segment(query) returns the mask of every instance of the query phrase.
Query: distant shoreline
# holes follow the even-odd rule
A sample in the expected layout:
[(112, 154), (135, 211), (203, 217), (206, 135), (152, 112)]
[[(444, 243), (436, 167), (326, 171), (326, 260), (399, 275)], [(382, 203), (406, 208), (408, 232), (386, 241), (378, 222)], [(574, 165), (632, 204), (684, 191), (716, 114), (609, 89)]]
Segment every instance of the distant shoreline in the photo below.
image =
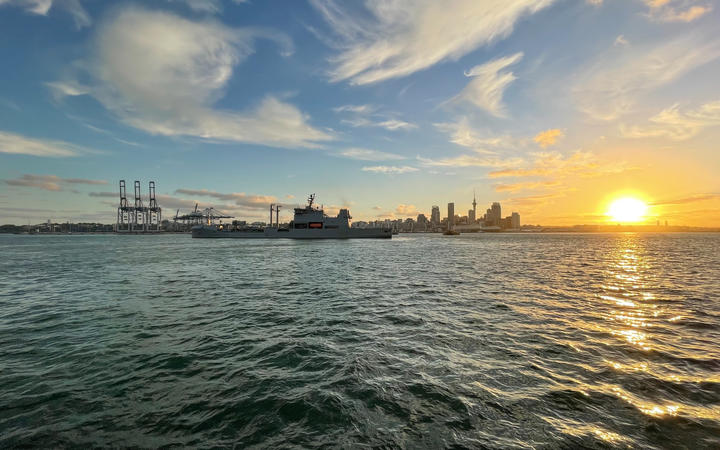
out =
[[(544, 227), (546, 228), (535, 230), (508, 230), (489, 232), (476, 231), (470, 232), (462, 232), (459, 234), (501, 234), (505, 235), (512, 234), (564, 234), (574, 233), (578, 234), (629, 233), (720, 233), (720, 228), (676, 227), (681, 229), (644, 229), (636, 227), (614, 227), (599, 229), (580, 229), (572, 227)], [(129, 232), (117, 233), (113, 231), (103, 232), (33, 232), (11, 231), (0, 231), (0, 235), (52, 236), (73, 235), (144, 235), (148, 236), (155, 235), (187, 235), (192, 234), (188, 231), (135, 232)], [(399, 235), (410, 235), (443, 234), (440, 232), (406, 232), (400, 231)]]

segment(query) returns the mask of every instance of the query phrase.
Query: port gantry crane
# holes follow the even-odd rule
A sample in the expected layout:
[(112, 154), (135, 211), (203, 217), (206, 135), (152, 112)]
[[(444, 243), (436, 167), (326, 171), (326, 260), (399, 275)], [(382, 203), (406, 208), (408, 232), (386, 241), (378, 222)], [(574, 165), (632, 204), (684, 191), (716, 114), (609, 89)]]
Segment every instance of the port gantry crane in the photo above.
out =
[(235, 216), (228, 215), (212, 207), (205, 208), (199, 211), (197, 202), (193, 211), (187, 214), (179, 215), (179, 208), (177, 211), (174, 219), (176, 224), (181, 221), (183, 230), (186, 230), (195, 225), (202, 225), (200, 224), (212, 225), (215, 220), (228, 218), (232, 218)]

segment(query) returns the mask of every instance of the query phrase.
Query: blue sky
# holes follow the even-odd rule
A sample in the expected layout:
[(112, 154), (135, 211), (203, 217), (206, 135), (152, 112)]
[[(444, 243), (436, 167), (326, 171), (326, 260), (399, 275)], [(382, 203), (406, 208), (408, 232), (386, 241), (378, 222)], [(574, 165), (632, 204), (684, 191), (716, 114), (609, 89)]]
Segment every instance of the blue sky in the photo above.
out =
[(264, 218), (268, 203), (296, 204), (313, 191), (328, 208), (349, 207), (355, 219), (412, 217), (453, 200), (458, 212), (469, 208), (474, 189), (481, 206), (500, 200), (506, 212), (519, 211), (524, 222), (552, 224), (598, 222), (609, 199), (629, 193), (651, 203), (651, 218), (691, 224), (720, 224), (720, 158), (717, 146), (720, 123), (720, 13), (714, 0), (528, 0), (311, 2), (193, 0), (130, 2), (66, 0), (0, 0), (0, 223), (77, 220), (113, 222), (118, 179), (156, 182), (166, 217), (197, 202), (249, 219)]

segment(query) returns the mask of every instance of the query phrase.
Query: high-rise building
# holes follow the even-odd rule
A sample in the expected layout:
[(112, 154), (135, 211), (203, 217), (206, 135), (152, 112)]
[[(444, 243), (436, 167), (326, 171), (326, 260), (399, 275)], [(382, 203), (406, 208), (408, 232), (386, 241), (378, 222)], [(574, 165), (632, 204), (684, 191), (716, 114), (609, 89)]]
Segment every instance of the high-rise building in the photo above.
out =
[(429, 223), (425, 215), (420, 213), (417, 217), (416, 222), (416, 230), (419, 231), (427, 231)]
[(476, 219), (475, 216), (475, 211), (474, 209), (470, 209), (469, 211), (468, 209), (468, 223), (470, 224), (474, 224)]
[(520, 215), (516, 212), (512, 212), (511, 217), (511, 228), (515, 229), (519, 229), (521, 225), (520, 222)]
[(432, 206), (430, 223), (431, 222), (432, 227), (438, 227), (440, 224), (441, 220), (440, 215), (440, 211), (438, 206)]
[(453, 230), (454, 228), (455, 222), (454, 203), (450, 202), (452, 203), (448, 203), (447, 207), (448, 209), (448, 230)]
[(496, 202), (495, 202), (491, 205), (491, 209), (493, 218), (493, 225), (498, 226), (502, 217), (501, 212), (501, 207), (500, 203)]

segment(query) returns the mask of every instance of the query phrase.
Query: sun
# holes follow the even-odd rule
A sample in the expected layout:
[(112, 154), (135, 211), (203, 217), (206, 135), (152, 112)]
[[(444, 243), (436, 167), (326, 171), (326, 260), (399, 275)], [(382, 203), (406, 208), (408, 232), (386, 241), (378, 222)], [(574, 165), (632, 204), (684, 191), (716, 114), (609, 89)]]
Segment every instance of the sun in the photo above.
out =
[(611, 202), (606, 215), (610, 217), (612, 221), (617, 222), (629, 222), (629, 223), (642, 221), (645, 217), (648, 207), (646, 203), (639, 199), (631, 197), (622, 197)]

